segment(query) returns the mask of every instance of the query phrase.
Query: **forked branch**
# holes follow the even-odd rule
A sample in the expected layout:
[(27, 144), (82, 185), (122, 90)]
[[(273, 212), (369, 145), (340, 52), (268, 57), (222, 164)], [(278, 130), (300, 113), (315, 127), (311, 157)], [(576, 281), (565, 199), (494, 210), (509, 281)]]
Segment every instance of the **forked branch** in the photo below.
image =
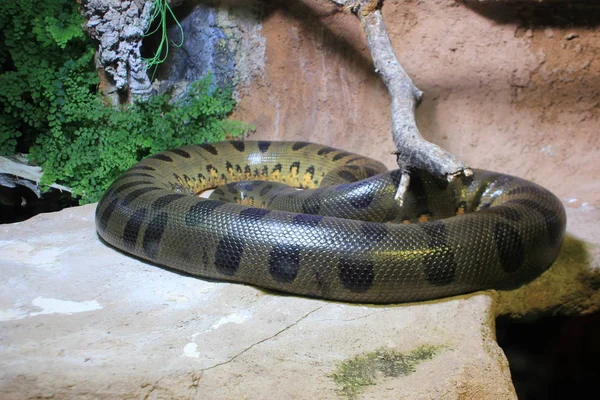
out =
[(380, 8), (381, 0), (330, 0), (336, 4), (342, 6), (357, 16), (364, 31), (376, 71), (382, 78), (390, 94), (391, 100), (391, 128), (396, 151), (398, 165), (403, 171), (402, 178), (395, 197), (401, 204), (408, 187), (410, 172), (416, 169), (426, 170), (435, 176), (446, 177), (449, 181), (462, 174), (466, 176), (472, 175), (472, 171), (453, 155), (440, 147), (424, 139), (420, 133), (416, 123), (415, 112), (416, 108), (421, 101), (422, 93), (413, 83), (400, 64), (392, 46), (383, 20)]

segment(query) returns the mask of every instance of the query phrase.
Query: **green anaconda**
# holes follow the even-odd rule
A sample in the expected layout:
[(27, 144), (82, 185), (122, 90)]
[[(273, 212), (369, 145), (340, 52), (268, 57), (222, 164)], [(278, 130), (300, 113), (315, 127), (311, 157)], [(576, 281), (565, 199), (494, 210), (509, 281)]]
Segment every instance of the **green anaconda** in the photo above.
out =
[[(121, 175), (106, 192), (96, 208), (97, 233), (109, 244), (123, 251), (163, 266), (202, 277), (238, 282), (300, 295), (352, 302), (389, 303), (425, 300), (493, 288), (512, 288), (531, 280), (550, 266), (558, 255), (565, 234), (566, 216), (562, 204), (552, 193), (534, 183), (512, 176), (476, 169), (471, 179), (439, 180), (421, 172), (412, 174), (408, 194), (403, 206), (399, 207), (393, 198), (401, 175), (399, 170), (389, 171), (378, 161), (326, 146), (304, 142), (233, 141), (190, 146), (163, 152), (145, 159)], [(197, 197), (200, 192), (217, 187), (209, 199)]]

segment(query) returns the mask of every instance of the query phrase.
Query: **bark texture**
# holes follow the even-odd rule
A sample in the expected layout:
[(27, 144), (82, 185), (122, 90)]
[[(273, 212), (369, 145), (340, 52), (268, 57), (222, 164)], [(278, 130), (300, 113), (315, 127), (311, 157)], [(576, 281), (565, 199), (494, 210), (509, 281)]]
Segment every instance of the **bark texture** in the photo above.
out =
[(88, 22), (85, 27), (90, 36), (98, 42), (98, 50), (96, 54), (96, 63), (101, 75), (101, 89), (105, 96), (114, 104), (118, 104), (123, 96), (130, 101), (130, 96), (146, 98), (151, 94), (152, 88), (140, 52), (143, 37), (151, 21), (151, 12), (153, 1), (137, 0), (131, 1), (109, 0), (82, 0), (83, 13)]
[(424, 169), (437, 176), (444, 177), (451, 180), (461, 174), (469, 177), (473, 172), (453, 155), (447, 151), (423, 138), (418, 128), (415, 116), (415, 111), (422, 97), (422, 92), (416, 87), (399, 62), (392, 46), (380, 10), (381, 0), (330, 0), (337, 4), (343, 6), (358, 17), (364, 32), (376, 71), (382, 78), (390, 94), (391, 100), (391, 128), (396, 150), (398, 164), (405, 172), (403, 176), (395, 198), (401, 202), (408, 187), (409, 172), (414, 169)]

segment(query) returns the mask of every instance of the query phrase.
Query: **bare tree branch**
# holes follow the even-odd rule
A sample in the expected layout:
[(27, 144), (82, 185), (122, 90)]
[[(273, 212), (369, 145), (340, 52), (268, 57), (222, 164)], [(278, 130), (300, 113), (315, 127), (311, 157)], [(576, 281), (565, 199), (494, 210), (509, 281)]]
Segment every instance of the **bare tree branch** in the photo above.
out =
[(461, 174), (469, 177), (473, 172), (452, 154), (436, 145), (424, 139), (420, 133), (416, 123), (415, 112), (416, 108), (421, 101), (422, 93), (413, 83), (400, 64), (392, 46), (380, 10), (381, 0), (330, 0), (335, 4), (343, 6), (357, 16), (365, 33), (376, 71), (382, 78), (391, 96), (391, 128), (396, 150), (398, 164), (404, 172), (395, 197), (401, 204), (408, 186), (409, 172), (414, 169), (424, 169), (437, 176), (445, 177), (450, 181)]

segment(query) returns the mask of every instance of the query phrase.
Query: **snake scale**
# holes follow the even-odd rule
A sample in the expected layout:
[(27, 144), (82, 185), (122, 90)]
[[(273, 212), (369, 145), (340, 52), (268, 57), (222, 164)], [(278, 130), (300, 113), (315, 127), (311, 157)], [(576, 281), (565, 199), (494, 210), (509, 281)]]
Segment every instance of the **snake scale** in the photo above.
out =
[[(201, 277), (238, 282), (300, 295), (351, 302), (390, 303), (426, 300), (487, 289), (513, 288), (531, 280), (548, 268), (557, 257), (565, 234), (566, 216), (561, 202), (550, 192), (534, 183), (512, 176), (475, 169), (473, 177), (446, 182), (420, 172), (412, 174), (407, 197), (402, 208), (393, 199), (401, 174), (399, 170), (389, 172), (379, 161), (330, 147), (307, 142), (231, 141), (189, 146), (163, 152), (147, 158), (121, 175), (104, 194), (96, 209), (96, 224), (99, 235), (109, 244), (127, 253), (166, 267)], [(216, 187), (210, 198), (199, 198), (198, 193)]]

